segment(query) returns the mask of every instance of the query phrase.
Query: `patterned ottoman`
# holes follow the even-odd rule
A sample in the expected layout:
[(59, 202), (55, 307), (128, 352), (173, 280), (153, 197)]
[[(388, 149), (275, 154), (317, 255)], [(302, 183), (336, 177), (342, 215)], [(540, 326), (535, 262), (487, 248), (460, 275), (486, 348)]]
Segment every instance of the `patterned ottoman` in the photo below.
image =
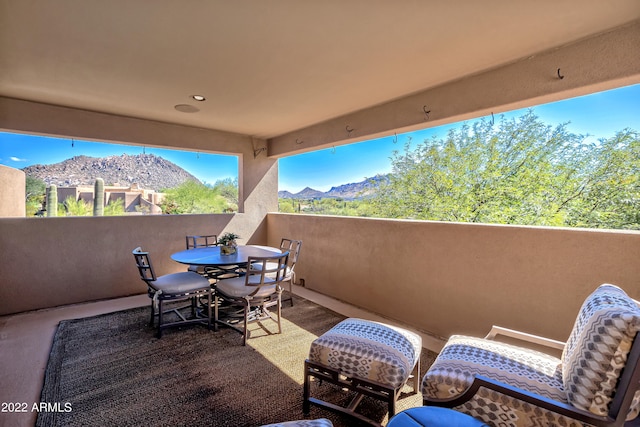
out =
[[(311, 343), (309, 357), (305, 362), (305, 373), (303, 411), (308, 414), (311, 403), (353, 416), (368, 423), (373, 422), (354, 411), (365, 395), (388, 402), (389, 418), (395, 414), (395, 404), (401, 389), (415, 369), (413, 391), (418, 392), (420, 372), (420, 358), (422, 343), (420, 336), (404, 329), (376, 322), (353, 318), (349, 318), (341, 322)], [(356, 396), (346, 408), (318, 399), (310, 398), (310, 381), (312, 377), (357, 392)]]

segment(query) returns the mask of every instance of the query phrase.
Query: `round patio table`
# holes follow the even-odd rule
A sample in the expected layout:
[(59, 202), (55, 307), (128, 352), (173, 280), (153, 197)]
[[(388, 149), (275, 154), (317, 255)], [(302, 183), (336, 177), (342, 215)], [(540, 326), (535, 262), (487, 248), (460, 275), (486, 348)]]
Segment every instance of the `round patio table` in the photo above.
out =
[(184, 264), (198, 266), (221, 267), (234, 265), (243, 266), (247, 264), (249, 257), (271, 257), (283, 253), (279, 248), (265, 246), (245, 245), (239, 245), (235, 254), (225, 255), (221, 254), (220, 250), (220, 246), (206, 247), (202, 247), (184, 250), (172, 254), (171, 257), (174, 261)]

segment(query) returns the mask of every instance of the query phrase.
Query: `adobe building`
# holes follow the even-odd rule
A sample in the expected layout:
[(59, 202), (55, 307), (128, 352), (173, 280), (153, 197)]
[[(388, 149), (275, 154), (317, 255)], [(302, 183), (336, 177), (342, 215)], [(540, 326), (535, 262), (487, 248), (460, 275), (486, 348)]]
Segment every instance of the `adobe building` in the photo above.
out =
[[(158, 206), (163, 198), (163, 193), (159, 193), (152, 190), (139, 188), (137, 184), (133, 184), (130, 186), (104, 186), (105, 195), (104, 199), (106, 207), (111, 201), (123, 200), (125, 213), (133, 215), (138, 214), (162, 214), (162, 209)], [(70, 197), (76, 200), (82, 200), (86, 203), (93, 205), (94, 197), (94, 185), (79, 185), (81, 186), (61, 187), (57, 187), (58, 198), (58, 202), (62, 203)], [(46, 189), (48, 194), (49, 188)]]

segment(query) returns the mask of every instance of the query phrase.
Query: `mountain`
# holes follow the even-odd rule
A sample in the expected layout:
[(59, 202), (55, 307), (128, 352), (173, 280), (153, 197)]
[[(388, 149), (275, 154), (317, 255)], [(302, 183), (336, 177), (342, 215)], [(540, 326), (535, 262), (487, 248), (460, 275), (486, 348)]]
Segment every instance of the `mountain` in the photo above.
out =
[(381, 182), (388, 181), (388, 175), (376, 175), (375, 177), (367, 178), (361, 182), (345, 184), (331, 188), (328, 192), (323, 192), (307, 187), (301, 191), (294, 194), (285, 190), (278, 192), (278, 198), (306, 199), (331, 198), (356, 199), (366, 197), (375, 193)]
[(381, 182), (388, 180), (388, 175), (376, 175), (375, 177), (367, 178), (362, 182), (346, 184), (335, 187), (333, 187), (327, 192), (325, 197), (329, 197), (349, 199), (355, 199), (369, 196), (375, 193)]
[(26, 175), (44, 181), (47, 185), (54, 184), (61, 187), (84, 185), (91, 185), (95, 182), (95, 178), (103, 178), (105, 185), (114, 185), (129, 186), (136, 183), (141, 188), (159, 191), (160, 189), (176, 187), (188, 180), (200, 182), (195, 176), (166, 159), (150, 154), (129, 155), (124, 154), (120, 156), (111, 156), (99, 158), (84, 156), (76, 156), (59, 163), (47, 165), (33, 165), (22, 169)]
[(325, 192), (324, 194), (323, 192), (306, 187), (301, 191), (297, 193), (296, 194), (296, 198), (308, 199), (319, 198), (324, 197)]
[(281, 198), (296, 198), (294, 194), (286, 190), (284, 190), (278, 192), (278, 197)]

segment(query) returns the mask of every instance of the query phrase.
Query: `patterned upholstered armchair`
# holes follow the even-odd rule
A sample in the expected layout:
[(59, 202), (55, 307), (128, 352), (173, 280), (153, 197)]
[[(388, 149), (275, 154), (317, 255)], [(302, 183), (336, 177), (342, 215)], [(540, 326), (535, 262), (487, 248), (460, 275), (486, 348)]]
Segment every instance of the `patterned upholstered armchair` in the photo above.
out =
[[(565, 343), (495, 327), (486, 338), (459, 336), (451, 337), (423, 379), (422, 386), (424, 404), (451, 407), (471, 415), (493, 426), (580, 426), (622, 426), (626, 421), (637, 418), (640, 405), (640, 339), (636, 339), (640, 328), (640, 309), (637, 303), (617, 286), (605, 284), (597, 288), (583, 303), (569, 338)], [(562, 350), (560, 357), (496, 340), (500, 334)]]

